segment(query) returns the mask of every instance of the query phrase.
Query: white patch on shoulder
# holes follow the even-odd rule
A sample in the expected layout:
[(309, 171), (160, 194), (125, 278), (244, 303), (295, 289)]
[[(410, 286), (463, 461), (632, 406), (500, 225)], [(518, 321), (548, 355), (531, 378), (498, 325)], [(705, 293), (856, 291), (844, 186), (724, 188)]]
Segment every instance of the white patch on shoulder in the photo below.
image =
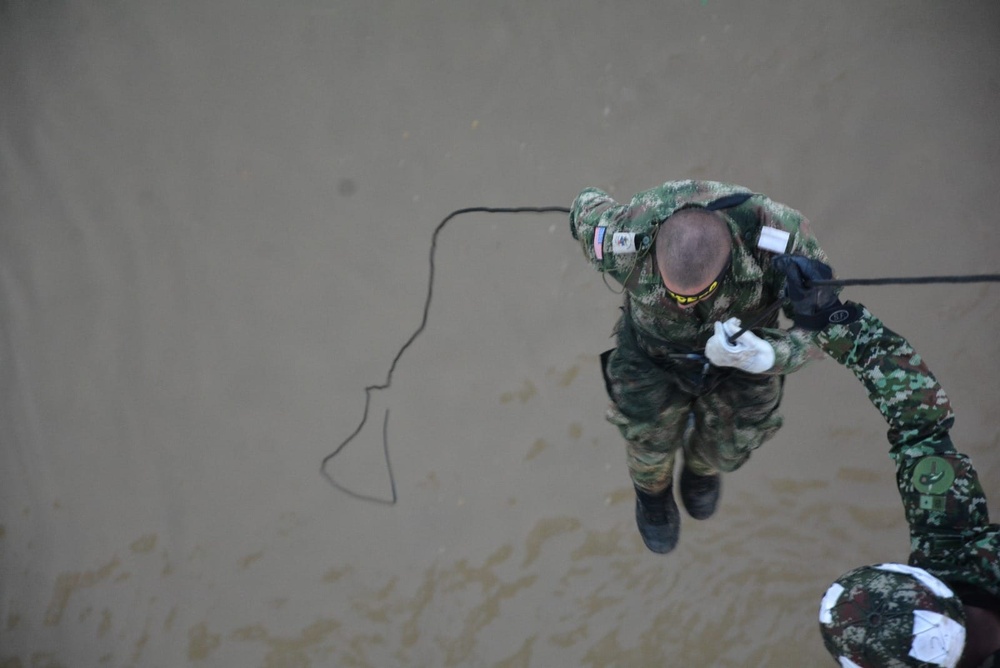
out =
[(636, 234), (625, 232), (617, 232), (613, 234), (612, 245), (613, 254), (621, 254), (636, 253), (635, 238)]
[(762, 227), (757, 247), (774, 253), (785, 253), (788, 246), (790, 235), (788, 231), (767, 227)]

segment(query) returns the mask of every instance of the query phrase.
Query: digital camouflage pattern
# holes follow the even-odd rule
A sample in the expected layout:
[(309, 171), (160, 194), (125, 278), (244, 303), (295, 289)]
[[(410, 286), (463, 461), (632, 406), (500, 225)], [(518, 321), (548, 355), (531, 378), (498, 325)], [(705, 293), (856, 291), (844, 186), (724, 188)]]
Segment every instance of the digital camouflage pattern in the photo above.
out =
[[(633, 482), (647, 492), (657, 492), (665, 488), (671, 479), (675, 454), (680, 447), (684, 447), (686, 467), (700, 475), (733, 471), (745, 462), (753, 450), (775, 434), (783, 422), (778, 410), (782, 394), (783, 377), (778, 376), (750, 375), (734, 369), (710, 369), (706, 388), (697, 388), (705, 362), (672, 361), (668, 357), (671, 347), (640, 336), (630, 319), (624, 316), (617, 325), (617, 346), (605, 367), (612, 404), (606, 417), (619, 429), (626, 441), (627, 464)], [(694, 426), (685, 442), (684, 438), (689, 412), (694, 414)]]
[(952, 639), (951, 656), (955, 661), (946, 661), (948, 648), (940, 647), (936, 663), (910, 657), (914, 635), (914, 610), (935, 613), (964, 626), (965, 616), (961, 601), (951, 591), (949, 596), (940, 596), (913, 576), (866, 566), (844, 573), (828, 590), (821, 612), (821, 627), (826, 648), (844, 666), (857, 666), (861, 668), (903, 668), (954, 665), (961, 650), (964, 633)]
[(828, 354), (851, 370), (867, 389), (871, 400), (889, 424), (890, 455), (896, 464), (897, 485), (910, 529), (911, 547), (910, 564), (924, 569), (949, 584), (966, 583), (1000, 598), (1000, 525), (990, 523), (986, 498), (969, 457), (956, 451), (948, 434), (955, 418), (948, 397), (924, 362), (905, 339), (888, 328), (862, 306), (862, 318), (848, 325), (831, 325), (818, 333), (817, 341)]
[[(955, 450), (948, 433), (955, 420), (948, 396), (910, 344), (860, 305), (861, 318), (847, 325), (831, 325), (817, 333), (817, 341), (826, 353), (850, 369), (865, 386), (871, 400), (889, 424), (890, 455), (896, 465), (897, 485), (909, 526), (911, 542), (910, 566), (921, 568), (953, 588), (960, 597), (975, 597), (978, 605), (991, 596), (994, 606), (1000, 601), (1000, 524), (990, 524), (985, 496), (969, 457)], [(904, 662), (905, 652), (887, 640), (873, 644), (864, 662), (857, 660), (857, 633), (836, 624), (820, 625), (828, 648), (835, 656), (846, 656), (862, 666), (896, 666), (925, 665)], [(871, 591), (850, 584), (861, 568), (838, 579), (854, 592), (847, 599), (863, 601), (866, 596), (886, 594), (891, 578), (866, 583)], [(909, 642), (911, 634), (904, 628), (898, 627), (898, 643)], [(920, 606), (935, 605), (922, 599)], [(947, 602), (939, 600), (936, 605), (947, 607)]]
[[(775, 351), (775, 365), (763, 375), (750, 375), (731, 369), (710, 368), (708, 378), (703, 378), (704, 360), (675, 360), (670, 353), (703, 353), (705, 344), (714, 332), (714, 323), (736, 316), (746, 324), (754, 323), (780, 298), (785, 276), (771, 266), (772, 253), (756, 248), (763, 225), (789, 232), (788, 251), (827, 261), (801, 213), (742, 187), (712, 181), (673, 181), (635, 195), (628, 204), (621, 205), (596, 187), (583, 190), (573, 203), (570, 215), (571, 230), (591, 264), (620, 283), (626, 294), (623, 316), (616, 328), (618, 345), (603, 367), (613, 403), (607, 419), (618, 427), (627, 442), (627, 460), (633, 483), (651, 493), (659, 492), (670, 482), (676, 451), (681, 447), (689, 412), (695, 414), (695, 427), (686, 445), (686, 466), (701, 475), (737, 469), (753, 451), (776, 432), (783, 421), (777, 410), (781, 397), (783, 376), (822, 355), (806, 330), (784, 330), (777, 328), (777, 313), (753, 332), (770, 343)], [(683, 310), (666, 293), (650, 252), (615, 254), (612, 249), (614, 232), (633, 232), (647, 239), (646, 249), (651, 250), (659, 224), (677, 210), (690, 206), (708, 206), (719, 199), (748, 194), (744, 202), (715, 211), (728, 224), (733, 240), (732, 266), (717, 291), (709, 298)], [(600, 259), (594, 247), (595, 233), (605, 227)]]
[[(761, 226), (788, 231), (791, 236), (786, 251), (827, 262), (826, 256), (811, 233), (806, 218), (793, 209), (742, 187), (715, 182), (686, 180), (670, 182), (635, 195), (627, 205), (620, 205), (603, 191), (593, 188), (584, 189), (573, 203), (570, 215), (571, 229), (592, 264), (624, 286), (632, 319), (643, 333), (673, 344), (686, 351), (703, 351), (705, 343), (714, 333), (714, 322), (737, 316), (747, 325), (758, 319), (762, 311), (779, 299), (786, 276), (770, 266), (773, 253), (756, 248)], [(744, 204), (715, 212), (727, 222), (733, 237), (732, 267), (716, 294), (686, 310), (679, 307), (666, 293), (650, 253), (614, 254), (611, 249), (613, 232), (633, 232), (654, 237), (658, 224), (679, 209), (689, 206), (703, 206), (725, 197), (744, 193), (752, 195)], [(754, 333), (769, 342), (775, 349), (775, 366), (766, 373), (783, 376), (819, 356), (809, 333), (802, 329), (783, 330), (771, 327), (755, 329)], [(603, 259), (597, 259), (594, 247), (594, 233), (601, 225), (607, 228), (603, 242)], [(791, 311), (786, 306), (786, 315), (791, 318)]]

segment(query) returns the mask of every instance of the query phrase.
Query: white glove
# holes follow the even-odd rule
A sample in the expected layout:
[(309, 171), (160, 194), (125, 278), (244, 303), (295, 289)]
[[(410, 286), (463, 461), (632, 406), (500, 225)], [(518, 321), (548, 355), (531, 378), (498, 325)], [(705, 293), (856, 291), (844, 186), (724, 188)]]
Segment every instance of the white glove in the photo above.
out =
[(723, 367), (734, 367), (748, 373), (758, 374), (768, 370), (775, 364), (775, 353), (772, 345), (749, 331), (743, 334), (730, 345), (728, 338), (741, 330), (741, 321), (735, 317), (724, 322), (715, 322), (715, 334), (706, 342), (705, 355), (713, 365)]

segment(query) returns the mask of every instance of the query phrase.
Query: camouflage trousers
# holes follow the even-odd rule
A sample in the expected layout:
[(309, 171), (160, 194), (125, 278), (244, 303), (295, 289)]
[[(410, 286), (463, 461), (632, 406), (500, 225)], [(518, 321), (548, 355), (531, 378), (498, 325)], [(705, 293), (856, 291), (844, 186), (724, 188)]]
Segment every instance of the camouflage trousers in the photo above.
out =
[[(602, 356), (605, 381), (612, 403), (606, 418), (619, 429), (625, 440), (629, 473), (635, 486), (651, 493), (660, 492), (671, 482), (677, 453), (683, 449), (685, 466), (698, 476), (737, 470), (750, 456), (751, 452), (776, 434), (783, 420), (778, 412), (783, 390), (783, 376), (752, 375), (733, 369), (706, 366), (703, 360), (678, 359), (679, 351), (668, 343), (653, 339), (637, 331), (626, 312), (616, 326), (617, 347)], [(693, 427), (688, 431), (689, 420), (693, 420)]]

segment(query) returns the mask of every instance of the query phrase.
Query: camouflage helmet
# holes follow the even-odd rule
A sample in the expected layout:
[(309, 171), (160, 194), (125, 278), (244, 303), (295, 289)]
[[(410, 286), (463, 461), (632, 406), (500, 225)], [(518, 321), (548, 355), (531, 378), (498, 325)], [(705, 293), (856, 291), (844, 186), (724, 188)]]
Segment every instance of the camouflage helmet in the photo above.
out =
[(857, 568), (844, 574), (831, 585), (823, 597), (820, 607), (820, 628), (827, 650), (839, 661), (842, 668), (956, 667), (965, 645), (965, 616), (962, 602), (946, 584), (923, 569), (900, 564), (887, 563)]

